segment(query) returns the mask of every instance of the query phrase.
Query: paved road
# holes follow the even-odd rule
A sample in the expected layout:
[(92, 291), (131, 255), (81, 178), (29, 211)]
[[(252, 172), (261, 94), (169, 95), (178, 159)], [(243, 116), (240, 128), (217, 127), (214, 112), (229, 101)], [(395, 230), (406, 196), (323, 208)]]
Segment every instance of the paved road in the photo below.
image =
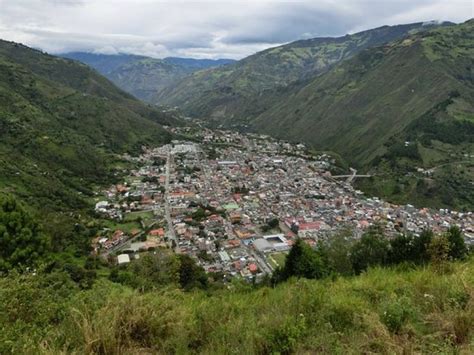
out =
[(257, 263), (261, 270), (267, 274), (271, 274), (273, 270), (268, 265), (264, 259), (260, 256), (250, 247), (248, 249), (250, 253), (255, 259), (257, 262)]
[(372, 176), (373, 175), (365, 174), (366, 175), (361, 174), (357, 175), (357, 170), (352, 168), (350, 168), (350, 170), (352, 173), (353, 174), (341, 175), (336, 175), (331, 177), (335, 179), (338, 178), (347, 178), (346, 182), (349, 183), (350, 183), (356, 178), (363, 178), (361, 177), (367, 178)]
[(169, 202), (169, 198), (170, 186), (169, 188), (170, 181), (171, 159), (171, 154), (172, 153), (168, 152), (166, 167), (165, 184), (165, 218), (167, 222), (168, 226), (168, 230), (167, 234), (170, 241), (171, 241), (170, 245), (174, 240), (176, 247), (174, 252), (179, 252), (178, 241), (175, 230), (173, 226), (170, 210)]

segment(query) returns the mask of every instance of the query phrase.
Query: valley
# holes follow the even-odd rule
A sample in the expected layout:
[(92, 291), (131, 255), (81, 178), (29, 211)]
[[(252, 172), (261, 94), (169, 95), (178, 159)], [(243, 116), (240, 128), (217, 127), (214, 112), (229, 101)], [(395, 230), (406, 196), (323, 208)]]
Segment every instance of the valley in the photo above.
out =
[[(310, 245), (315, 246), (345, 231), (354, 241), (375, 225), (381, 225), (385, 236), (392, 238), (401, 233), (419, 235), (426, 230), (444, 234), (451, 225), (459, 225), (468, 245), (474, 245), (474, 214), (448, 210), (418, 209), (410, 205), (394, 205), (375, 197), (366, 196), (352, 186), (354, 180), (371, 178), (352, 169), (348, 175), (334, 175), (330, 172), (337, 170), (335, 159), (327, 154), (313, 155), (304, 144), (290, 144), (260, 134), (242, 134), (234, 132), (191, 127), (171, 128), (171, 134), (189, 139), (172, 142), (159, 148), (149, 149), (137, 158), (128, 157), (136, 166), (121, 184), (112, 186), (101, 194), (108, 199), (96, 198), (96, 213), (114, 221), (117, 229), (105, 228), (93, 242), (94, 255), (110, 257), (110, 250), (118, 257), (119, 263), (132, 261), (141, 254), (152, 253), (161, 248), (169, 248), (179, 254), (186, 254), (195, 260), (206, 272), (223, 274), (226, 278), (238, 277), (261, 280), (271, 275), (288, 252), (298, 238)], [(126, 231), (120, 224), (126, 225), (138, 215), (140, 228)]]
[[(469, 4), (420, 1), (380, 3), (376, 1), (220, 2), (95, 1), (5, 1), (0, 17), (0, 59), (0, 354), (472, 354), (474, 349), (474, 21), (469, 17)], [(436, 15), (450, 21), (429, 20), (424, 17)]]
[[(412, 176), (419, 169), (427, 170), (453, 160), (462, 161), (474, 151), (474, 113), (473, 59), (473, 19), (459, 25), (425, 26), (421, 24), (380, 28), (342, 38), (294, 43), (259, 53), (226, 67), (199, 72), (179, 82), (173, 93), (161, 92), (165, 97), (163, 102), (179, 105), (185, 112), (203, 120), (208, 127), (229, 128), (243, 132), (258, 132), (295, 143), (302, 142), (317, 151), (329, 151), (340, 155), (349, 165), (375, 175), (372, 180), (359, 183), (358, 187), (368, 193), (399, 203), (411, 203), (419, 207), (446, 208), (471, 211), (474, 205), (474, 171), (471, 162), (447, 166), (421, 179)], [(310, 63), (320, 63), (318, 59), (334, 41), (340, 45), (366, 37), (378, 39), (369, 46), (365, 40), (361, 46), (351, 44), (352, 52), (343, 58), (316, 70), (299, 63), (287, 68), (289, 58), (300, 58), (297, 54), (301, 48), (315, 48), (318, 57), (302, 57)], [(298, 79), (289, 77), (290, 73), (302, 76)], [(271, 65), (277, 61), (282, 67)], [(285, 74), (279, 74), (280, 68)]]

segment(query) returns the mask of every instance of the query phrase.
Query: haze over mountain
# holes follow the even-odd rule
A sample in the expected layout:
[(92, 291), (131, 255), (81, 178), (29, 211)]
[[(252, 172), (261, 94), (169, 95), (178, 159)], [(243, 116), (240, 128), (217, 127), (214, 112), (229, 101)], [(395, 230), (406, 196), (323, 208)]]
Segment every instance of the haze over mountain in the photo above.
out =
[(153, 58), (128, 54), (122, 54), (110, 55), (81, 52), (65, 53), (60, 56), (80, 61), (94, 68), (113, 82), (122, 89), (140, 99), (145, 101), (152, 102), (156, 93), (173, 85), (181, 79), (198, 70), (222, 66), (233, 63), (235, 60), (227, 59), (201, 59), (170, 57), (162, 59)]

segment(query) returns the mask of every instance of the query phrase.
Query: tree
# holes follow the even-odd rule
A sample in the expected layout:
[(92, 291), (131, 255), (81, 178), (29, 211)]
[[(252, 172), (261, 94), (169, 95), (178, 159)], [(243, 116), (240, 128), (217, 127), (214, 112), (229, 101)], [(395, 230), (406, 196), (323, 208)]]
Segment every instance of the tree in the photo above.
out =
[(391, 240), (390, 241), (390, 246), (388, 258), (389, 263), (394, 264), (405, 262), (416, 262), (415, 247), (414, 238), (411, 234), (405, 235), (401, 234)]
[(33, 266), (42, 258), (46, 255), (50, 249), (50, 239), (42, 230), (40, 226), (30, 214), (11, 196), (0, 197), (0, 271), (6, 271), (16, 267), (22, 267)]
[(422, 264), (430, 262), (430, 256), (428, 250), (428, 248), (434, 236), (432, 230), (424, 230), (419, 236), (414, 238), (413, 243), (413, 247), (415, 258), (415, 263)]
[(90, 289), (92, 286), (97, 276), (96, 272), (95, 270), (87, 269), (75, 264), (70, 263), (66, 263), (63, 268), (69, 275), (72, 280), (77, 283), (80, 288), (85, 289)]
[(351, 259), (354, 271), (358, 274), (367, 269), (369, 266), (382, 265), (387, 262), (389, 249), (389, 244), (379, 227), (373, 227), (366, 233), (362, 237), (357, 243), (355, 243), (351, 250)]
[(344, 230), (325, 241), (320, 244), (320, 247), (326, 258), (328, 267), (331, 271), (343, 275), (352, 275), (354, 272), (350, 258), (350, 254), (353, 243), (354, 244), (351, 230)]
[(453, 226), (448, 229), (446, 236), (449, 243), (449, 257), (453, 259), (462, 259), (466, 256), (468, 252), (461, 230), (457, 226)]
[(194, 260), (190, 256), (183, 254), (177, 256), (180, 262), (179, 271), (179, 282), (181, 286), (184, 290), (190, 290), (194, 288), (199, 288), (206, 289), (208, 285), (207, 275), (202, 267), (198, 266)]
[(276, 218), (271, 219), (268, 223), (268, 225), (271, 229), (276, 228), (279, 224), (279, 220)]
[(286, 258), (284, 267), (276, 272), (275, 279), (276, 282), (282, 281), (294, 276), (297, 277), (302, 277), (310, 279), (318, 279), (328, 275), (328, 268), (326, 264), (324, 264), (323, 259), (319, 253), (302, 240), (298, 238)]
[(432, 239), (428, 247), (428, 252), (430, 256), (430, 259), (432, 263), (439, 266), (443, 264), (448, 260), (450, 251), (449, 241), (445, 235), (440, 235), (442, 236), (437, 236)]
[(430, 258), (428, 251), (428, 247), (433, 237), (433, 232), (430, 230), (425, 230), (418, 237), (411, 235), (399, 235), (390, 241), (390, 247), (388, 259), (390, 264), (396, 264), (404, 262), (412, 262), (418, 264), (422, 264), (428, 262)]

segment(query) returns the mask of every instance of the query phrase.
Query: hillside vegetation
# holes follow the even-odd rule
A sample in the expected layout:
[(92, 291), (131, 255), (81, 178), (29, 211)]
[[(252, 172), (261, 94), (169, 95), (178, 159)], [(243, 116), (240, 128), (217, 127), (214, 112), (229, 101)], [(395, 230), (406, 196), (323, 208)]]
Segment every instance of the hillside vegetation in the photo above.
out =
[(95, 186), (109, 183), (117, 179), (115, 169), (118, 155), (127, 152), (140, 152), (142, 144), (160, 144), (169, 140), (169, 135), (160, 124), (175, 124), (177, 119), (150, 108), (116, 87), (109, 81), (88, 67), (70, 60), (51, 56), (16, 43), (0, 41), (0, 194), (9, 193), (18, 197), (37, 213), (48, 220), (45, 226), (62, 228), (61, 234), (66, 235), (65, 229), (74, 227), (73, 221), (59, 222), (73, 215), (62, 213), (70, 210), (79, 214), (82, 209), (90, 210), (89, 200)]
[(92, 289), (82, 291), (62, 274), (10, 276), (0, 279), (0, 353), (17, 353), (27, 351), (33, 353), (163, 353), (249, 354), (318, 352), (325, 353), (388, 353), (392, 354), (413, 353), (472, 353), (474, 344), (473, 334), (474, 308), (474, 261), (455, 263), (442, 274), (436, 268), (406, 269), (402, 267), (390, 269), (374, 268), (359, 277), (318, 280), (293, 279), (274, 288), (263, 287), (252, 291), (250, 286), (234, 284), (227, 289), (208, 294), (202, 291), (185, 292), (172, 288), (142, 293), (104, 280), (96, 283)]
[[(469, 21), (463, 24), (416, 34), (403, 40), (393, 42), (385, 46), (369, 49), (342, 63), (265, 112), (252, 122), (253, 128), (287, 139), (304, 141), (319, 149), (331, 149), (342, 155), (351, 164), (368, 169), (380, 177), (359, 184), (369, 193), (401, 202), (409, 201), (422, 206), (440, 207), (445, 206), (472, 210), (474, 206), (474, 188), (470, 182), (474, 176), (472, 153), (474, 149), (474, 83), (472, 72), (474, 61), (474, 21)], [(406, 176), (415, 173), (417, 167), (432, 171), (428, 175)]]
[(474, 95), (472, 78), (474, 23), (470, 22), (465, 24), (417, 34), (405, 39), (382, 46), (366, 50), (330, 70), (261, 115), (251, 124), (256, 128), (281, 137), (305, 141), (318, 148), (331, 148), (342, 154), (347, 160), (358, 163), (368, 163), (383, 150), (384, 144), (392, 137), (406, 128), (412, 122), (440, 103), (448, 99), (456, 92), (456, 101), (452, 103), (455, 107), (449, 108), (453, 115), (471, 117), (474, 112), (472, 105)]
[(171, 86), (188, 75), (198, 70), (216, 67), (232, 63), (234, 60), (221, 59), (220, 60), (181, 58), (171, 57), (163, 59), (159, 59), (142, 56), (124, 54), (110, 55), (98, 54), (79, 52), (72, 52), (61, 55), (64, 57), (80, 61), (94, 68), (122, 89), (138, 98), (148, 102), (152, 102), (157, 92), (162, 90)]
[(286, 87), (299, 87), (305, 82), (325, 72), (335, 64), (356, 54), (364, 49), (386, 43), (406, 36), (411, 33), (428, 29), (435, 25), (414, 24), (393, 26), (386, 26), (338, 38), (317, 38), (293, 42), (279, 47), (268, 49), (250, 56), (234, 64), (219, 68), (196, 72), (192, 75), (184, 79), (176, 85), (158, 93), (156, 100), (159, 104), (177, 105), (188, 114), (207, 119), (214, 118), (217, 124), (234, 125), (241, 126), (246, 123), (246, 119), (255, 116), (285, 98)]

